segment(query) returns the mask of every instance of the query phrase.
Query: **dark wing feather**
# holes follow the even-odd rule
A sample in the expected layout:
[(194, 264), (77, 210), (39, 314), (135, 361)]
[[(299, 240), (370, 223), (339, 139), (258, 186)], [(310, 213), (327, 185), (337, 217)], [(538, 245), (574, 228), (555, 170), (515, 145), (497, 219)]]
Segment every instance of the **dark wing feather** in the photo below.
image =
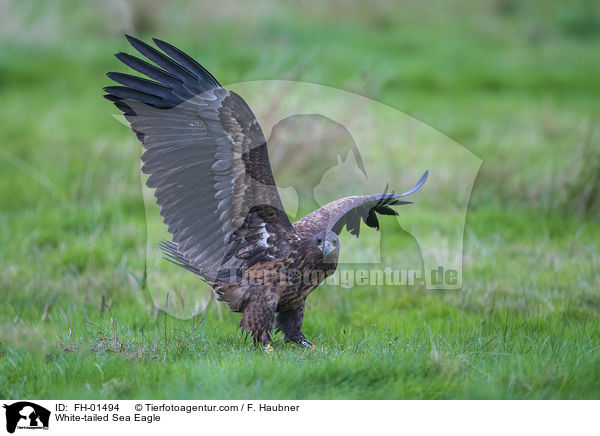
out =
[(344, 226), (352, 235), (359, 236), (361, 220), (370, 227), (379, 229), (379, 221), (376, 214), (389, 215), (398, 215), (398, 213), (389, 206), (395, 206), (411, 203), (399, 199), (417, 192), (422, 187), (428, 176), (427, 170), (414, 187), (402, 194), (390, 193), (346, 197), (332, 202), (314, 211), (295, 223), (294, 228), (301, 234), (315, 234), (328, 229), (339, 235)]
[(281, 203), (270, 166), (266, 141), (255, 116), (240, 96), (223, 88), (203, 67), (181, 51), (162, 41), (154, 40), (164, 53), (132, 37), (127, 36), (133, 47), (156, 65), (123, 53), (116, 57), (133, 69), (149, 77), (155, 81), (123, 73), (107, 73), (109, 77), (123, 86), (106, 87), (106, 97), (122, 111), (144, 147), (142, 172), (150, 175), (146, 183), (155, 190), (156, 200), (173, 241), (160, 245), (169, 260), (210, 280), (214, 280), (221, 270), (243, 267), (276, 255), (282, 249), (293, 230)]

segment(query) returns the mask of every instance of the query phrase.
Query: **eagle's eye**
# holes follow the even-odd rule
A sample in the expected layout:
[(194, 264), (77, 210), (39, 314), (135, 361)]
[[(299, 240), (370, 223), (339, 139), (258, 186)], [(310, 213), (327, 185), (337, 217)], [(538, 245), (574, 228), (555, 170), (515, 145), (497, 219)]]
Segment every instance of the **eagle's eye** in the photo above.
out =
[(317, 238), (317, 241), (316, 241), (319, 246), (322, 242), (322, 239), (321, 238)]

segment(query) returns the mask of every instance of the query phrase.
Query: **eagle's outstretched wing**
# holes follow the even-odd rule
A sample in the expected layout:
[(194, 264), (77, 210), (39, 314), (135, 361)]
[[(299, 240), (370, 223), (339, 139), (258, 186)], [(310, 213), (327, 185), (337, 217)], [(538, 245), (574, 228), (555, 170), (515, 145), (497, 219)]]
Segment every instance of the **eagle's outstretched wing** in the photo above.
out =
[(339, 235), (345, 225), (350, 233), (358, 237), (360, 229), (361, 220), (370, 227), (380, 229), (377, 214), (388, 215), (398, 215), (398, 212), (389, 206), (393, 206), (411, 203), (399, 199), (417, 192), (422, 187), (428, 176), (427, 170), (417, 183), (409, 190), (402, 194), (390, 193), (346, 197), (331, 202), (316, 210), (294, 223), (294, 228), (300, 233), (310, 233), (317, 234), (322, 231), (329, 230)]
[(253, 113), (240, 96), (221, 87), (217, 80), (198, 63), (175, 47), (160, 40), (153, 40), (162, 52), (132, 37), (126, 36), (132, 46), (156, 66), (123, 52), (115, 56), (131, 68), (153, 80), (122, 73), (108, 73), (108, 77), (122, 85), (105, 87), (106, 97), (121, 110), (144, 147), (142, 172), (150, 174), (146, 186), (155, 189), (154, 195), (173, 242), (165, 242), (162, 247), (170, 260), (211, 280), (224, 268), (237, 268), (243, 263), (251, 264), (274, 255), (286, 242), (286, 236), (293, 228), (285, 212), (278, 194), (270, 165), (265, 137)]

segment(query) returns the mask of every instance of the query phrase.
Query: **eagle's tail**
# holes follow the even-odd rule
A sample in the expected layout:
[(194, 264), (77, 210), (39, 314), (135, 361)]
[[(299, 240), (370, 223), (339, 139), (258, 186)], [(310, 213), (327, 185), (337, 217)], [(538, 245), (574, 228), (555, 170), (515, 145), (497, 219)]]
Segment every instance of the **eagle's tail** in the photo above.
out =
[(171, 241), (163, 240), (158, 244), (163, 254), (163, 258), (172, 263), (176, 265), (194, 273), (200, 276), (205, 280), (207, 279), (205, 277), (199, 269), (191, 264), (178, 249), (177, 244)]

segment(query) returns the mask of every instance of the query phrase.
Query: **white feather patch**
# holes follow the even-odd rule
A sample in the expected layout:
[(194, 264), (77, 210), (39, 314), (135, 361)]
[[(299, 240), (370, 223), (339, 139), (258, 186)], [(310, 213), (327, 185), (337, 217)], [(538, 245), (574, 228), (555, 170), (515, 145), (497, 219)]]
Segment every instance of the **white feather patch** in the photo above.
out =
[(258, 242), (259, 245), (263, 247), (267, 248), (269, 247), (268, 243), (268, 239), (271, 235), (266, 231), (266, 223), (263, 223), (260, 227), (260, 234), (261, 238)]

